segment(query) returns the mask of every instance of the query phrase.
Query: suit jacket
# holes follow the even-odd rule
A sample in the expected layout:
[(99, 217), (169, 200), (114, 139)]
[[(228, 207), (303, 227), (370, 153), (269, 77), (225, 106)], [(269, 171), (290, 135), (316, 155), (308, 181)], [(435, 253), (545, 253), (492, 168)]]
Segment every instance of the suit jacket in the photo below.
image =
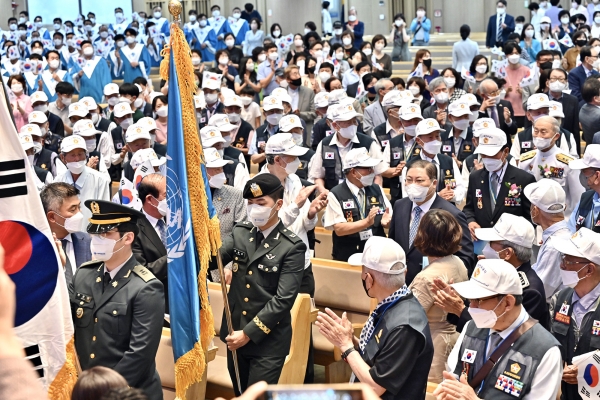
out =
[(153, 117), (152, 103), (146, 103), (143, 109), (144, 110), (141, 110), (145, 117)]
[(375, 101), (374, 103), (365, 108), (363, 118), (363, 130), (365, 134), (370, 135), (374, 128), (386, 122), (387, 119), (384, 111), (379, 101)]
[(317, 116), (315, 109), (314, 100), (314, 91), (306, 86), (300, 86), (298, 89), (299, 93), (298, 106), (299, 115), (305, 124), (303, 132), (303, 141), (307, 146), (309, 142), (307, 137), (312, 130), (314, 121)]
[(60, 136), (64, 138), (65, 136), (64, 128), (64, 124), (61, 118), (58, 116), (50, 112), (48, 112), (48, 116), (49, 129), (52, 133)]
[[(504, 131), (507, 137), (507, 143), (509, 146), (512, 142), (512, 136), (517, 133), (517, 127), (516, 123), (514, 119), (514, 113), (513, 108), (510, 102), (505, 100), (501, 100), (497, 105), (497, 109), (498, 117), (500, 125), (499, 128)], [(512, 121), (512, 124), (509, 126), (506, 122), (504, 115), (504, 109), (505, 107), (509, 109)], [(491, 118), (491, 114), (486, 109), (486, 112), (479, 112), (479, 118), (483, 118), (487, 117)]]
[(165, 312), (169, 314), (168, 289), (168, 275), (167, 252), (165, 247), (153, 226), (150, 223), (147, 218), (138, 218), (137, 225), (139, 229), (139, 233), (135, 238), (132, 248), (133, 253), (138, 262), (146, 267), (164, 285)]
[[(435, 104), (431, 105), (425, 109), (422, 113), (422, 115), (424, 119), (429, 118), (437, 119), (437, 115), (436, 111), (438, 110), (438, 106), (434, 103)], [(448, 132), (452, 129), (452, 125), (448, 117), (446, 117), (446, 121), (445, 123), (441, 128)], [(448, 114), (448, 110), (447, 106), (445, 110)]]
[(351, 98), (355, 98), (357, 93), (359, 84), (361, 82), (356, 82), (347, 86), (346, 91), (347, 96)]
[(76, 232), (71, 234), (72, 242), (73, 246), (75, 259), (77, 268), (78, 268), (83, 264), (87, 262), (92, 260), (91, 247), (90, 249), (91, 238), (89, 234), (85, 232)]
[[(495, 207), (492, 210), (492, 201), (489, 186), (489, 172), (485, 168), (478, 170), (473, 170), (469, 177), (469, 184), (467, 192), (467, 199), (463, 211), (467, 218), (467, 222), (477, 222), (483, 228), (490, 228), (495, 224), (503, 213), (509, 213), (514, 215), (521, 216), (531, 222), (530, 211), (530, 201), (523, 193), (524, 188), (529, 184), (536, 182), (535, 177), (531, 174), (509, 164), (506, 168), (497, 198)], [(520, 203), (513, 202), (521, 205), (507, 206), (505, 200), (509, 198), (508, 193), (509, 189), (507, 184), (516, 184), (520, 191), (518, 198), (520, 198)], [(479, 199), (481, 199), (481, 207), (479, 209)]]
[(594, 134), (592, 144), (600, 144), (600, 131)]
[[(568, 75), (568, 80), (569, 88), (571, 91), (571, 95), (575, 96), (578, 99), (580, 108), (585, 104), (585, 102), (582, 97), (581, 91), (583, 87), (584, 83), (587, 78), (587, 75), (583, 65), (579, 65), (571, 70)], [(592, 69), (591, 74), (592, 76), (598, 75), (598, 71)]]
[[(409, 240), (410, 218), (413, 206), (413, 202), (408, 198), (403, 198), (396, 201), (393, 210), (393, 215), (389, 231), (388, 237), (399, 243), (406, 253), (407, 267), (406, 284), (409, 285), (417, 274), (423, 269), (422, 264), (423, 254), (412, 245), (408, 246)], [(437, 195), (429, 209), (442, 209), (451, 213), (458, 221), (462, 229), (461, 249), (455, 255), (461, 259), (468, 271), (470, 276), (474, 267), (474, 250), (465, 215), (451, 203)]]
[(103, 291), (104, 261), (92, 261), (81, 265), (75, 274), (70, 289), (70, 298), (72, 315), (75, 331), (75, 346), (82, 369), (86, 370), (95, 366), (103, 366), (114, 370), (122, 375), (131, 387), (142, 389), (150, 400), (163, 400), (160, 378), (156, 370), (155, 360), (161, 336), (164, 316), (164, 304), (163, 285), (145, 267), (141, 267), (133, 255), (117, 273), (108, 286)]
[[(489, 19), (486, 36), (486, 47), (490, 48), (496, 46), (497, 34), (497, 14), (493, 14)], [(513, 17), (508, 14), (504, 14), (504, 23), (507, 27), (502, 29), (502, 41), (503, 43), (507, 41), (510, 34), (514, 31), (515, 27), (515, 22)]]
[(313, 151), (316, 151), (318, 145), (327, 135), (327, 131), (333, 130), (328, 126), (326, 122), (326, 118), (322, 118), (313, 125), (311, 143), (311, 147)]
[(581, 125), (583, 137), (587, 144), (592, 144), (594, 136), (596, 132), (600, 131), (600, 109), (594, 105), (589, 104), (585, 104), (581, 109), (579, 113), (579, 120)]

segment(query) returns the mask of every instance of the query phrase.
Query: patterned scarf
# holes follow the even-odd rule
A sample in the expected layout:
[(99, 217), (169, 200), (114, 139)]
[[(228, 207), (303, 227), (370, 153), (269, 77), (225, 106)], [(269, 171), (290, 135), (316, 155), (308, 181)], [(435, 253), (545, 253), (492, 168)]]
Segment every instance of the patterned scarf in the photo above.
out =
[(362, 353), (373, 333), (375, 328), (374, 323), (375, 318), (379, 317), (379, 313), (382, 309), (386, 309), (385, 305), (393, 302), (411, 293), (405, 284), (404, 286), (397, 290), (378, 304), (376, 308), (371, 315), (370, 315), (361, 332), (359, 340), (359, 346)]

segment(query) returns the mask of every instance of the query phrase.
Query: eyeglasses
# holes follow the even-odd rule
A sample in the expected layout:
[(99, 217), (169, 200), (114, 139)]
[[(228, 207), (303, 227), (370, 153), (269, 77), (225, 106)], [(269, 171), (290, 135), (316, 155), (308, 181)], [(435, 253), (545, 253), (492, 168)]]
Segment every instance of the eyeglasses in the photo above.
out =
[(566, 255), (562, 254), (564, 255), (561, 256), (560, 269), (565, 270), (567, 266), (568, 267), (572, 265), (581, 264), (589, 264), (589, 261), (569, 261), (571, 262), (565, 260)]
[(488, 95), (493, 97), (498, 95), (502, 92), (501, 91), (500, 89), (497, 90), (493, 92), (490, 92)]
[(562, 78), (549, 78), (549, 79), (550, 82), (554, 82), (558, 81), (562, 83), (565, 83), (566, 81), (566, 79)]
[[(471, 299), (470, 302), (471, 304), (477, 306), (478, 308), (481, 304), (482, 303), (488, 300), (494, 299), (499, 297), (502, 295), (495, 295), (493, 296), (480, 299)], [(502, 297), (504, 297), (503, 295)]]

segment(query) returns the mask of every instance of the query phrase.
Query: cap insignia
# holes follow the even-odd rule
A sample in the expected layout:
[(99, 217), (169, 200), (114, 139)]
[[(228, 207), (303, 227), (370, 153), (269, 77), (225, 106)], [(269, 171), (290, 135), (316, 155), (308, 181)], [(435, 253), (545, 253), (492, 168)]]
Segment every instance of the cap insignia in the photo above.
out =
[(250, 185), (250, 189), (254, 197), (259, 197), (263, 195), (263, 193), (259, 185), (255, 183), (253, 183)]
[(97, 202), (93, 202), (90, 204), (90, 208), (93, 214), (99, 214), (100, 212), (100, 208)]

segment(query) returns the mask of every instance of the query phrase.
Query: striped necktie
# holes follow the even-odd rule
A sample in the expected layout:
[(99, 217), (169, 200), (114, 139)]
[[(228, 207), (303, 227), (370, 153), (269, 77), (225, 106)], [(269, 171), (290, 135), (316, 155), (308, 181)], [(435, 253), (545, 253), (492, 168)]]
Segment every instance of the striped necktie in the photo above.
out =
[(422, 209), (418, 206), (417, 205), (414, 209), (414, 213), (415, 213), (413, 220), (410, 227), (409, 236), (409, 249), (412, 245), (415, 237), (417, 233), (421, 217)]
[(497, 36), (496, 41), (498, 42), (502, 42), (502, 27), (504, 15), (499, 15), (498, 18), (498, 23)]

